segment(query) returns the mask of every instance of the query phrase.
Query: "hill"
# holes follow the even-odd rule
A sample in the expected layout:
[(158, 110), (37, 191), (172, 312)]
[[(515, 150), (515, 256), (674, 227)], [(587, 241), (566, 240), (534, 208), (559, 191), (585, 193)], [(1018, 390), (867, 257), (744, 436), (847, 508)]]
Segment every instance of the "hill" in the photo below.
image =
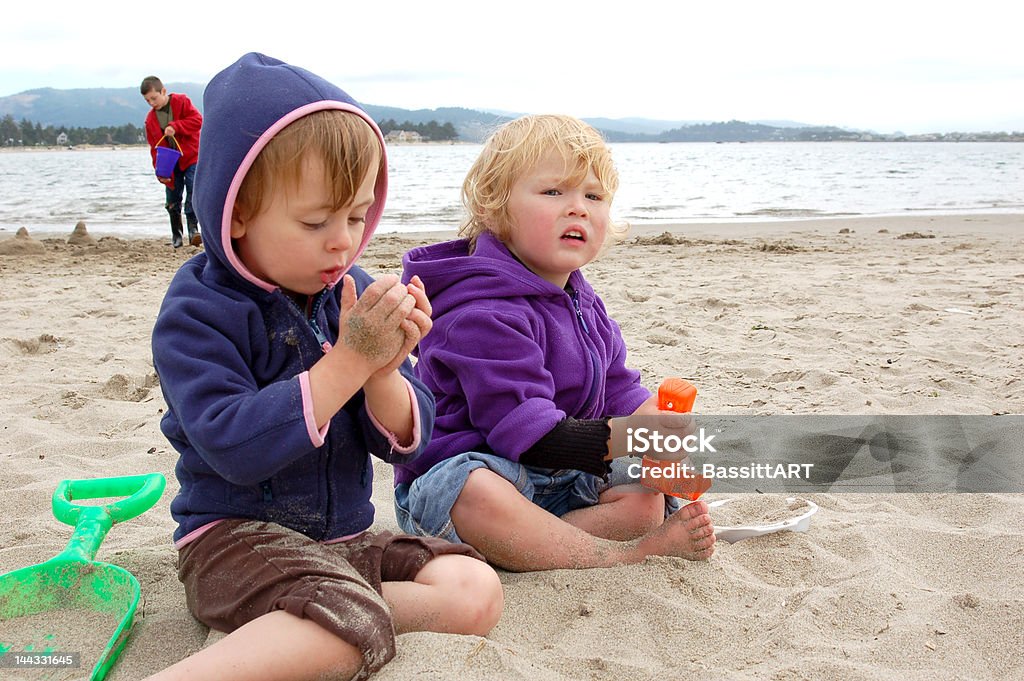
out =
[[(717, 122), (686, 120), (671, 121), (632, 117), (623, 119), (586, 118), (612, 142), (730, 142), (912, 139), (919, 142), (949, 139), (987, 139), (993, 136), (952, 134), (906, 137), (899, 135), (880, 135), (828, 126), (809, 126), (791, 121)], [(43, 127), (92, 128), (124, 126), (130, 124), (141, 127), (149, 108), (136, 87), (71, 89), (39, 88), (0, 98), (0, 120), (10, 116), (17, 124), (26, 119)], [(366, 104), (367, 112), (378, 122), (392, 119), (400, 125), (404, 123), (423, 124), (434, 120), (440, 124), (452, 123), (461, 141), (480, 142), (498, 125), (519, 114), (508, 112), (485, 111), (454, 107), (410, 110), (396, 107)], [(201, 111), (203, 83), (167, 83), (168, 91), (186, 93)], [(1011, 137), (995, 135), (995, 139), (1019, 139), (1019, 135)]]
[[(141, 126), (149, 110), (137, 87), (121, 88), (99, 88), (71, 89), (39, 88), (0, 98), (0, 118), (10, 115), (19, 122), (25, 119), (43, 126), (92, 128), (132, 124)], [(442, 123), (451, 122), (459, 134), (459, 139), (467, 141), (480, 141), (495, 127), (509, 118), (490, 113), (462, 108), (448, 108), (411, 110), (388, 106), (364, 105), (367, 111), (377, 122), (391, 118), (398, 122), (426, 123), (432, 120)], [(196, 83), (166, 83), (167, 91), (185, 93), (202, 113), (202, 95), (206, 85)]]
[[(39, 88), (0, 98), (0, 117), (11, 115), (17, 122), (26, 119), (44, 126), (90, 128), (125, 125), (130, 123), (141, 127), (150, 108), (136, 87), (123, 88), (101, 88), (69, 89)], [(167, 87), (169, 92), (182, 92), (200, 106), (205, 85), (193, 83), (168, 83)]]
[[(0, 118), (10, 115), (18, 122), (26, 119), (43, 126), (92, 128), (133, 124), (141, 127), (149, 108), (136, 87), (122, 88), (59, 89), (40, 88), (0, 98)], [(586, 119), (613, 142), (748, 141), (762, 141), (792, 139), (808, 139), (811, 128), (798, 128), (739, 122), (715, 123), (704, 121), (667, 121), (632, 117), (621, 119), (598, 118)], [(493, 128), (518, 114), (504, 112), (482, 111), (456, 107), (411, 110), (395, 107), (366, 104), (367, 111), (377, 122), (392, 119), (400, 124), (407, 122), (418, 124), (434, 121), (453, 124), (461, 141), (480, 142)], [(167, 83), (168, 91), (186, 93), (202, 112), (203, 83)], [(816, 139), (832, 139), (843, 138), (844, 131), (832, 128)]]
[(455, 107), (410, 110), (394, 107), (365, 104), (365, 110), (375, 121), (379, 122), (391, 119), (401, 124), (407, 122), (416, 124), (434, 121), (441, 123), (451, 123), (455, 128), (461, 141), (476, 142), (482, 141), (496, 127), (511, 118), (487, 112)]

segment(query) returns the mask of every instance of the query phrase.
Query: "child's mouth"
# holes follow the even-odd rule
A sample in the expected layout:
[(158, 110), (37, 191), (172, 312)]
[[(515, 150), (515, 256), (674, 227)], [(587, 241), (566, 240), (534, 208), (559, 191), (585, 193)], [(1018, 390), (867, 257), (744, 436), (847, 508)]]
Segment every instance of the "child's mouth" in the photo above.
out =
[(562, 235), (561, 239), (566, 240), (575, 240), (583, 242), (586, 240), (582, 232), (578, 230), (571, 230)]

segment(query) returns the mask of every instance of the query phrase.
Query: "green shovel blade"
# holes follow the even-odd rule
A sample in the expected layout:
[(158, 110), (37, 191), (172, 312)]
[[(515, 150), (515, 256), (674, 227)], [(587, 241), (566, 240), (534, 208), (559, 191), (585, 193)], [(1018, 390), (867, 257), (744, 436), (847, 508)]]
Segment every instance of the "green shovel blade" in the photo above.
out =
[[(92, 667), (91, 679), (103, 679), (125, 644), (133, 622), (141, 591), (138, 581), (128, 572), (118, 567), (104, 563), (55, 559), (39, 565), (21, 569), (0, 577), (0, 653), (28, 653), (61, 657), (69, 653), (77, 653), (79, 665)], [(105, 645), (97, 656), (96, 635), (103, 638)]]
[[(138, 580), (123, 568), (93, 560), (103, 539), (113, 523), (133, 518), (151, 507), (163, 492), (165, 481), (162, 475), (137, 476), (83, 481), (64, 481), (58, 487), (53, 500), (54, 514), (61, 521), (74, 525), (75, 530), (64, 551), (46, 562), (0, 575), (0, 676), (17, 662), (34, 659), (54, 660), (54, 667), (67, 662), (69, 654), (78, 654), (77, 665), (92, 669), (88, 678), (97, 681), (103, 680), (127, 641), (141, 593)], [(105, 498), (116, 496), (127, 497), (102, 506), (74, 505), (73, 500)]]

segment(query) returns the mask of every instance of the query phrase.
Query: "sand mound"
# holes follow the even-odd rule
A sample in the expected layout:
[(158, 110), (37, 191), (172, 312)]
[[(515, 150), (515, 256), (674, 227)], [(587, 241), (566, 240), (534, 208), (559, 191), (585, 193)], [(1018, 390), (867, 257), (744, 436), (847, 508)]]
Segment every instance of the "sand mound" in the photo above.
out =
[(67, 241), (67, 243), (71, 245), (82, 246), (95, 245), (96, 241), (88, 232), (84, 221), (79, 221), (76, 225)]
[(32, 238), (25, 227), (21, 227), (13, 238), (0, 241), (0, 255), (24, 255), (39, 254), (45, 252), (45, 246), (40, 242)]

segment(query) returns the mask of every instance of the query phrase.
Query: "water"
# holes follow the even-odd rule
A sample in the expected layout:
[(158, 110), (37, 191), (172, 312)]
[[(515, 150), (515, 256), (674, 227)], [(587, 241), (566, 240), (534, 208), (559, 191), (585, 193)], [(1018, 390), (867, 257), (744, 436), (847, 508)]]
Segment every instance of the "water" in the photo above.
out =
[[(992, 212), (1024, 212), (1024, 144), (1000, 143), (765, 143), (753, 144), (612, 144), (621, 180), (612, 215), (635, 224), (682, 222), (720, 222), (856, 215), (961, 214)], [(163, 204), (163, 187), (154, 179), (147, 148), (0, 152), (0, 230), (12, 232), (25, 225), (31, 232), (68, 231), (82, 219), (93, 233), (115, 232), (139, 236), (164, 236), (168, 229)], [(481, 148), (477, 145), (413, 145), (389, 147), (390, 192), (380, 232), (456, 228), (462, 214), (459, 191), (464, 174)]]

